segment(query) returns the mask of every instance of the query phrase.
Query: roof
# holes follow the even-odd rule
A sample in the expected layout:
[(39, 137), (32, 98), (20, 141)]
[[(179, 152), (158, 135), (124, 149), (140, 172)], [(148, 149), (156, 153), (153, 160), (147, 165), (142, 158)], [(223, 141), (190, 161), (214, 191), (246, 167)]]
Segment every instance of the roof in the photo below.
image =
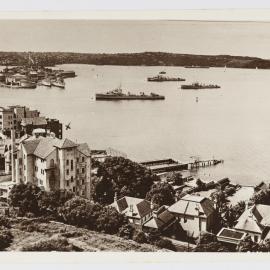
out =
[(222, 242), (232, 243), (233, 244), (237, 244), (245, 238), (246, 234), (247, 233), (237, 231), (233, 229), (227, 228), (222, 228), (218, 234), (217, 235), (217, 239)]
[(40, 158), (44, 159), (54, 151), (56, 145), (60, 145), (60, 146), (64, 145), (62, 148), (67, 148), (69, 147), (65, 147), (65, 141), (68, 145), (73, 145), (78, 146), (71, 141), (67, 139), (63, 140), (57, 139), (59, 138), (49, 137), (40, 137), (36, 138), (32, 137), (31, 138), (25, 139), (22, 143), (26, 151), (27, 155), (34, 155)]
[(254, 206), (244, 211), (244, 213), (239, 217), (238, 222), (235, 226), (235, 229), (257, 233), (262, 233), (265, 227), (265, 226), (270, 225), (269, 220), (270, 222), (270, 206), (266, 205), (254, 205)]
[(168, 208), (169, 211), (173, 213), (191, 216), (196, 216), (201, 215), (199, 216), (207, 217), (211, 215), (215, 210), (212, 202), (208, 199), (202, 196), (192, 195), (187, 194), (183, 197), (177, 202)]
[(89, 147), (87, 143), (81, 143), (83, 144), (79, 144), (77, 150), (78, 148), (78, 152), (79, 151), (86, 156), (91, 156), (91, 152)]
[(125, 196), (125, 197), (122, 198), (118, 200), (111, 204), (111, 206), (117, 208), (117, 209), (119, 212), (124, 214), (129, 217), (143, 217), (149, 213), (151, 212), (151, 203), (148, 201), (147, 200), (138, 198)]
[(70, 148), (77, 147), (78, 145), (72, 141), (68, 139), (63, 139), (65, 140), (60, 140), (56, 141), (55, 145), (54, 146), (61, 149)]
[(153, 217), (143, 225), (146, 227), (155, 228), (155, 229), (159, 229), (168, 225), (174, 221), (175, 219), (174, 215), (169, 212), (165, 207), (161, 207), (157, 212), (156, 216), (153, 215)]
[(47, 121), (45, 117), (35, 117), (31, 118), (22, 118), (21, 123), (21, 125), (25, 126), (28, 125), (40, 126), (47, 125)]

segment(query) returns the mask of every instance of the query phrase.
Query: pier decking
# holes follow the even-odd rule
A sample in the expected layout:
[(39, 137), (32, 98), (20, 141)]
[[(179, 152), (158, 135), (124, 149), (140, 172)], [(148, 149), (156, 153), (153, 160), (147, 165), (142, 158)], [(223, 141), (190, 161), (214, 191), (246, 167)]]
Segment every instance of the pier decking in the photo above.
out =
[(223, 160), (214, 159), (204, 160), (196, 160), (193, 162), (187, 162), (183, 163), (175, 160), (171, 158), (166, 158), (168, 159), (162, 159), (143, 162), (139, 163), (142, 165), (146, 167), (152, 171), (154, 173), (160, 173), (176, 171), (187, 170), (197, 169), (201, 167), (213, 166), (224, 162)]

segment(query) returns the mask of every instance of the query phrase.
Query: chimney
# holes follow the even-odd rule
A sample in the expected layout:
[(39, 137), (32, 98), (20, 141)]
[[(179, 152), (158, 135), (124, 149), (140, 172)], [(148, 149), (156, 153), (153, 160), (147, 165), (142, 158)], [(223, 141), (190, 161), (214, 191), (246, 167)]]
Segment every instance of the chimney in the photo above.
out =
[(131, 203), (130, 208), (130, 212), (133, 213), (133, 205)]
[(248, 202), (247, 200), (245, 203), (245, 210), (248, 210), (249, 207)]
[(118, 199), (117, 191), (116, 193), (115, 191), (114, 197), (114, 201), (115, 203)]

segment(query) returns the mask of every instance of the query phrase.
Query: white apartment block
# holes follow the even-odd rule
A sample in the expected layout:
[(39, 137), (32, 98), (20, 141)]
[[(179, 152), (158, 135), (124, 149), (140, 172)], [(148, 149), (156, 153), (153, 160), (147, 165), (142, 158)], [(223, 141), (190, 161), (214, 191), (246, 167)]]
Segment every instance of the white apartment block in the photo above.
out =
[(35, 184), (44, 190), (49, 191), (58, 189), (69, 190), (79, 195), (90, 199), (91, 165), (90, 149), (86, 143), (82, 144), (77, 144), (68, 139), (60, 139), (53, 137), (38, 137), (33, 136), (21, 141), (14, 153), (14, 162), (13, 181), (17, 183), (26, 183), (30, 182)]

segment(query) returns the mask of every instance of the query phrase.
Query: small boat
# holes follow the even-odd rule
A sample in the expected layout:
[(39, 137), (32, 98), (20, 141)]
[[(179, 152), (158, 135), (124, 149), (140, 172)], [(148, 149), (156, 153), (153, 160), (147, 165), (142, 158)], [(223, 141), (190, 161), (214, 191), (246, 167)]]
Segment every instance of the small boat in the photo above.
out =
[(65, 83), (63, 79), (57, 79), (57, 80), (52, 82), (52, 86), (58, 87), (61, 88), (65, 88)]
[(52, 83), (50, 79), (45, 79), (41, 81), (41, 85), (48, 87), (51, 87), (52, 85)]
[(207, 69), (211, 67), (207, 66), (200, 66), (196, 65), (192, 65), (190, 66), (183, 66), (186, 68), (207, 68)]
[(166, 72), (165, 71), (161, 71), (161, 72), (158, 73), (160, 74), (166, 74)]

